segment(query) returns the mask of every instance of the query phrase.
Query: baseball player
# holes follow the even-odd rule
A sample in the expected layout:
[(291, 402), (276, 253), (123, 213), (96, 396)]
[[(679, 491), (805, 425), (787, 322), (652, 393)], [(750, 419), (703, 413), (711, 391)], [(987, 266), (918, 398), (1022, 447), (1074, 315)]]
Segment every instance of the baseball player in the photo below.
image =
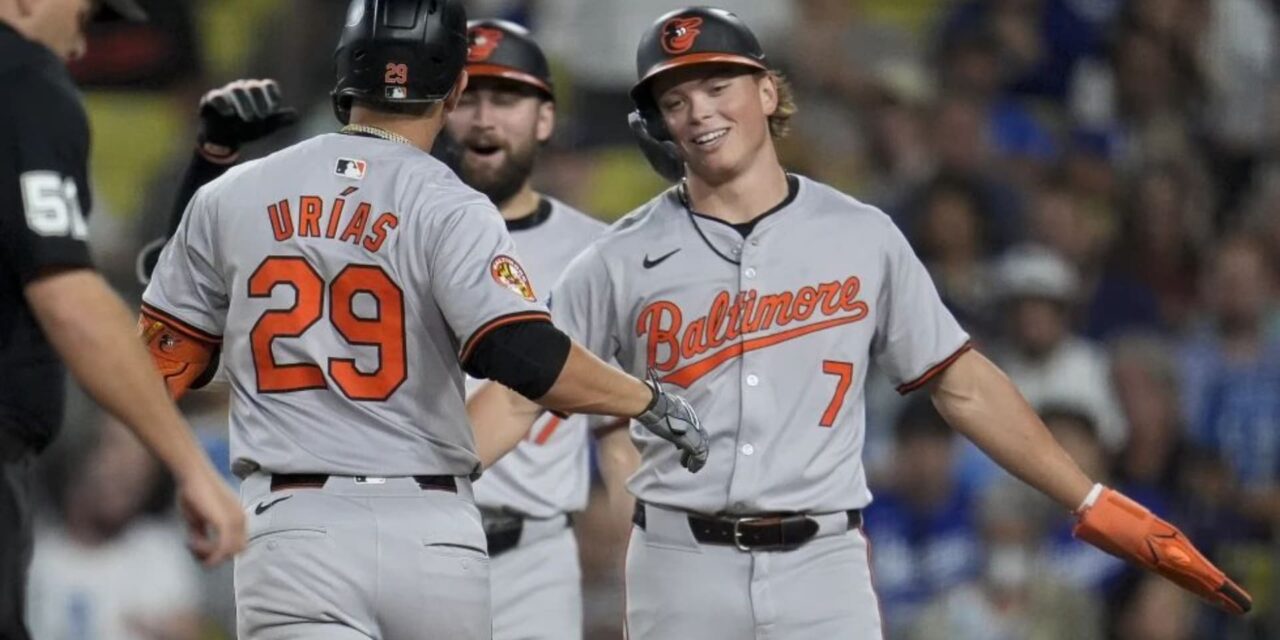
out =
[[(769, 67), (755, 36), (735, 15), (716, 8), (690, 8), (663, 15), (645, 32), (638, 47), (634, 124), (661, 170), (684, 179), (623, 219), (571, 263), (552, 294), (555, 322), (594, 353), (636, 373), (652, 368), (695, 407), (711, 439), (711, 461), (698, 476), (678, 473), (675, 455), (643, 430), (631, 429), (642, 459), (628, 486), (638, 500), (626, 563), (627, 627), (630, 638), (880, 638), (881, 631), (860, 510), (871, 501), (860, 457), (865, 434), (863, 386), (869, 366), (880, 366), (904, 394), (924, 389), (947, 421), (1009, 471), (1078, 515), (1077, 537), (1162, 574), (1233, 614), (1249, 610), (1250, 597), (1197, 552), (1175, 528), (1115, 491), (1093, 483), (1058, 446), (1009, 380), (978, 352), (941, 302), (927, 273), (898, 229), (882, 212), (820, 183), (784, 171), (773, 146), (795, 108), (785, 81)], [(672, 581), (698, 586), (690, 592), (670, 589)]]
[[(454, 142), (454, 163), (463, 182), (487, 196), (498, 207), (532, 281), (552, 285), (573, 257), (603, 232), (606, 224), (532, 189), (530, 177), (538, 147), (551, 137), (555, 121), (555, 99), (548, 66), (542, 51), (523, 27), (503, 20), (475, 20), (468, 24), (468, 87), (446, 121), (447, 136)], [(589, 486), (588, 451), (584, 416), (561, 417), (544, 413), (516, 448), (504, 456), (475, 484), (475, 497), (481, 511), (490, 557), (494, 636), (497, 640), (582, 638), (582, 596), (577, 544), (568, 515), (586, 508)]]
[(459, 0), (353, 0), (336, 53), (335, 114), (345, 127), (232, 169), (197, 192), (160, 257), (143, 297), (142, 332), (174, 396), (181, 394), (220, 350), (232, 394), (231, 453), (249, 523), (250, 543), (235, 565), (238, 631), (245, 638), (489, 638), (491, 628), (488, 556), (470, 482), (480, 469), (464, 407), (463, 370), (478, 378), (491, 378), (553, 410), (633, 416), (683, 449), (691, 471), (706, 463), (705, 438), (686, 402), (604, 364), (552, 327), (493, 205), (426, 152), (465, 90), (466, 18)]
[(0, 108), (0, 293), (0, 638), (20, 640), (29, 637), (24, 622), (27, 569), (32, 551), (30, 471), (34, 457), (54, 439), (62, 419), (65, 375), (68, 369), (90, 396), (123, 422), (175, 475), (182, 509), (191, 527), (191, 550), (208, 564), (227, 559), (244, 546), (244, 517), (234, 497), (216, 473), (169, 398), (132, 332), (129, 314), (109, 285), (94, 271), (88, 249), (85, 216), (91, 208), (88, 174), (89, 127), (78, 93), (64, 63), (85, 53), (84, 25), (91, 19), (146, 17), (133, 1), (111, 0), (98, 4), (83, 0), (0, 1), (0, 83), (4, 88)]

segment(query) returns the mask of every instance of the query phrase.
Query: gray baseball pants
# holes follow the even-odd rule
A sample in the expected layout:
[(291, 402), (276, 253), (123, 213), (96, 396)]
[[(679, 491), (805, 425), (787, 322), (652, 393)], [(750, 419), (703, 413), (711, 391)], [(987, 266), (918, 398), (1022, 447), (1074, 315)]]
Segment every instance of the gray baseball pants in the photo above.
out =
[(325, 640), (488, 640), (491, 636), (489, 565), (484, 534), (468, 480), (456, 477), (456, 491), (423, 488), (412, 478), (356, 478), (331, 475), (322, 487), (270, 490), (270, 475), (256, 472), (243, 482), (240, 493), (249, 523), (249, 545), (234, 563), (239, 638), (259, 640), (298, 638)]

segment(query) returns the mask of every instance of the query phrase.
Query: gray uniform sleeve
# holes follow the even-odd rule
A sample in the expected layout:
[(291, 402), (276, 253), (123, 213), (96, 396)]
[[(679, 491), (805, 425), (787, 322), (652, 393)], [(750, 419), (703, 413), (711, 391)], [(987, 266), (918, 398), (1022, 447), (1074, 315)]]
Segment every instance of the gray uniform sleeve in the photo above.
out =
[(923, 386), (969, 348), (969, 337), (942, 302), (928, 273), (898, 228), (888, 221), (883, 257), (884, 279), (877, 300), (878, 309), (876, 331), (871, 348), (871, 355), (896, 385), (899, 393), (907, 393)]
[(475, 205), (461, 208), (441, 218), (428, 229), (428, 268), (435, 299), (461, 346), (458, 360), (465, 362), (478, 342), (492, 330), (511, 323), (550, 318), (547, 310), (538, 300), (532, 285), (516, 254), (514, 244), (506, 230), (501, 217), (494, 208)]
[(200, 189), (192, 199), (175, 234), (165, 246), (159, 258), (151, 280), (143, 295), (143, 307), (145, 311), (177, 322), (200, 337), (219, 341), (225, 325), (228, 302), (228, 294), (225, 283), (217, 267), (218, 261), (215, 251), (214, 218), (207, 189)]
[[(616, 356), (620, 345), (611, 328), (617, 326), (615, 308), (612, 302), (612, 283), (596, 246), (592, 245), (582, 252), (570, 263), (555, 286), (549, 301), (554, 324), (563, 331), (574, 341), (606, 362), (618, 367)], [(589, 416), (587, 422), (589, 430), (596, 431), (609, 428), (618, 423), (618, 418), (603, 416)]]
[(592, 246), (578, 255), (569, 265), (554, 288), (551, 298), (551, 310), (554, 324), (586, 349), (607, 362), (615, 361), (618, 345), (611, 328), (617, 325), (611, 293), (612, 284), (596, 247)]

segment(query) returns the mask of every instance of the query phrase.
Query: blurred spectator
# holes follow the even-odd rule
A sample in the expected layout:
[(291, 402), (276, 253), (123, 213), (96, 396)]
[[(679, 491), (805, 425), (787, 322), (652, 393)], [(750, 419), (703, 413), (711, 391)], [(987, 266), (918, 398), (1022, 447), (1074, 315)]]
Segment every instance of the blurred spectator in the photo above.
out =
[(1022, 194), (1002, 176), (993, 162), (995, 151), (991, 145), (990, 131), (983, 101), (968, 96), (947, 95), (936, 105), (930, 118), (929, 138), (933, 143), (934, 170), (929, 179), (889, 211), (897, 213), (899, 224), (908, 229), (915, 228), (914, 214), (924, 210), (922, 203), (929, 195), (928, 189), (933, 176), (945, 175), (969, 181), (980, 201), (980, 209), (984, 217), (983, 225), (989, 232), (989, 241), (993, 249), (1000, 250), (1021, 238), (1023, 233)]
[(1132, 586), (1121, 593), (1115, 607), (1120, 613), (1110, 637), (1126, 640), (1192, 640), (1198, 637), (1196, 623), (1199, 608), (1194, 598), (1171, 582), (1150, 574), (1141, 574), (1134, 581)]
[(1158, 328), (1162, 326), (1159, 304), (1153, 292), (1126, 272), (1107, 268), (1108, 249), (1114, 236), (1113, 221), (1098, 215), (1090, 215), (1064, 181), (1051, 180), (1042, 183), (1033, 198), (1030, 213), (1030, 234), (1033, 240), (1044, 245), (1067, 260), (1081, 276), (1082, 334), (1092, 339), (1102, 339), (1119, 330), (1134, 328)]
[(956, 456), (955, 435), (933, 407), (927, 396), (913, 397), (899, 417), (894, 432), (895, 444), (893, 474), (889, 486), (873, 488), (874, 500), (866, 510), (867, 533), (873, 544), (872, 565), (877, 590), (890, 637), (894, 637), (910, 626), (922, 607), (942, 592), (978, 574), (980, 550), (976, 527), (973, 495), (955, 480), (954, 466)]
[(157, 507), (168, 505), (172, 498), (160, 466), (132, 436), (120, 426), (109, 420), (100, 431), (100, 439), (81, 459), (67, 461), (53, 481), (55, 505), (61, 516), (59, 523), (45, 523), (37, 528), (37, 541), (30, 574), (29, 624), (34, 638), (48, 638), (121, 640), (198, 639), (201, 625), (198, 569), (186, 550), (183, 533), (173, 520), (154, 517)]
[(994, 295), (990, 270), (986, 257), (989, 253), (985, 223), (981, 210), (981, 201), (973, 184), (963, 178), (943, 175), (938, 177), (930, 184), (922, 202), (923, 210), (915, 218), (916, 227), (911, 235), (918, 255), (925, 264), (943, 300), (967, 330), (981, 341), (981, 336), (991, 334), (992, 322), (989, 312)]
[(1274, 300), (1275, 277), (1260, 243), (1249, 236), (1234, 236), (1223, 240), (1215, 249), (1202, 284), (1203, 298), (1208, 307), (1210, 325), (1189, 338), (1182, 348), (1182, 370), (1184, 374), (1184, 409), (1193, 442), (1222, 456), (1246, 492), (1243, 506), (1260, 528), (1273, 530), (1280, 515), (1280, 392), (1280, 340), (1265, 334), (1265, 313)]
[[(1048, 537), (1044, 551), (1048, 572), (1075, 588), (1086, 590), (1100, 598), (1105, 597), (1118, 585), (1121, 578), (1130, 570), (1125, 562), (1090, 545), (1076, 541), (1071, 533), (1072, 521), (1060, 515), (1048, 526)], [(1100, 440), (1096, 425), (1090, 415), (1068, 405), (1050, 404), (1039, 407), (1039, 412), (1050, 432), (1087, 475), (1096, 481), (1110, 485), (1107, 455)]]
[(1174, 162), (1147, 166), (1133, 181), (1126, 205), (1119, 240), (1109, 262), (1106, 278), (1116, 282), (1137, 282), (1155, 294), (1164, 324), (1171, 328), (1185, 328), (1196, 306), (1196, 274), (1199, 268), (1199, 243), (1195, 240), (1208, 234), (1209, 223), (1205, 204), (1194, 173), (1189, 167)]
[(1123, 450), (1116, 456), (1113, 468), (1116, 487), (1162, 516), (1169, 517), (1178, 510), (1177, 497), (1183, 489), (1179, 480), (1186, 469), (1188, 453), (1180, 411), (1178, 381), (1175, 361), (1167, 342), (1151, 334), (1129, 334), (1116, 339), (1110, 346), (1112, 361), (1112, 378), (1121, 407), (1129, 426), (1129, 438)]
[(1071, 333), (1070, 318), (1079, 294), (1079, 277), (1070, 264), (1043, 247), (1026, 246), (1010, 250), (997, 266), (1003, 299), (1001, 307), (1006, 323), (1006, 334), (992, 351), (992, 356), (1034, 407), (1055, 403), (1068, 405), (1088, 414), (1106, 448), (1114, 452), (1123, 444), (1127, 434), (1110, 385), (1109, 366), (1106, 355), (1099, 347)]
[(1052, 504), (1029, 488), (1014, 482), (998, 484), (982, 498), (981, 528), (984, 560), (981, 576), (948, 591), (925, 608), (918, 621), (906, 636), (910, 640), (1100, 640), (1102, 636), (1101, 606), (1097, 598), (1085, 591), (1063, 582), (1059, 574), (1045, 566), (1042, 554), (1045, 526), (1051, 516)]
[(790, 167), (821, 180), (845, 185), (863, 169), (856, 162), (868, 156), (863, 150), (868, 143), (860, 130), (857, 115), (866, 114), (888, 89), (885, 85), (901, 81), (904, 75), (923, 76), (919, 47), (911, 33), (891, 24), (869, 20), (858, 1), (840, 0), (797, 0), (792, 31), (806, 34), (771, 55), (786, 71), (806, 116), (794, 122), (791, 138), (782, 147)]

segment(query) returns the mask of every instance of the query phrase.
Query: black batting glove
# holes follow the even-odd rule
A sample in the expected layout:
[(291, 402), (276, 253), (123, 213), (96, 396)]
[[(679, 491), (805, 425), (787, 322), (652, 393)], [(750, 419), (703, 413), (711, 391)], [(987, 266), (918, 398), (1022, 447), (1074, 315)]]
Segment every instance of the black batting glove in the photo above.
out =
[(278, 82), (268, 79), (255, 80), (237, 80), (207, 93), (200, 99), (199, 110), (201, 124), (197, 141), (199, 150), (208, 159), (217, 162), (232, 162), (241, 145), (259, 139), (297, 122), (298, 114), (294, 108), (284, 107)]

